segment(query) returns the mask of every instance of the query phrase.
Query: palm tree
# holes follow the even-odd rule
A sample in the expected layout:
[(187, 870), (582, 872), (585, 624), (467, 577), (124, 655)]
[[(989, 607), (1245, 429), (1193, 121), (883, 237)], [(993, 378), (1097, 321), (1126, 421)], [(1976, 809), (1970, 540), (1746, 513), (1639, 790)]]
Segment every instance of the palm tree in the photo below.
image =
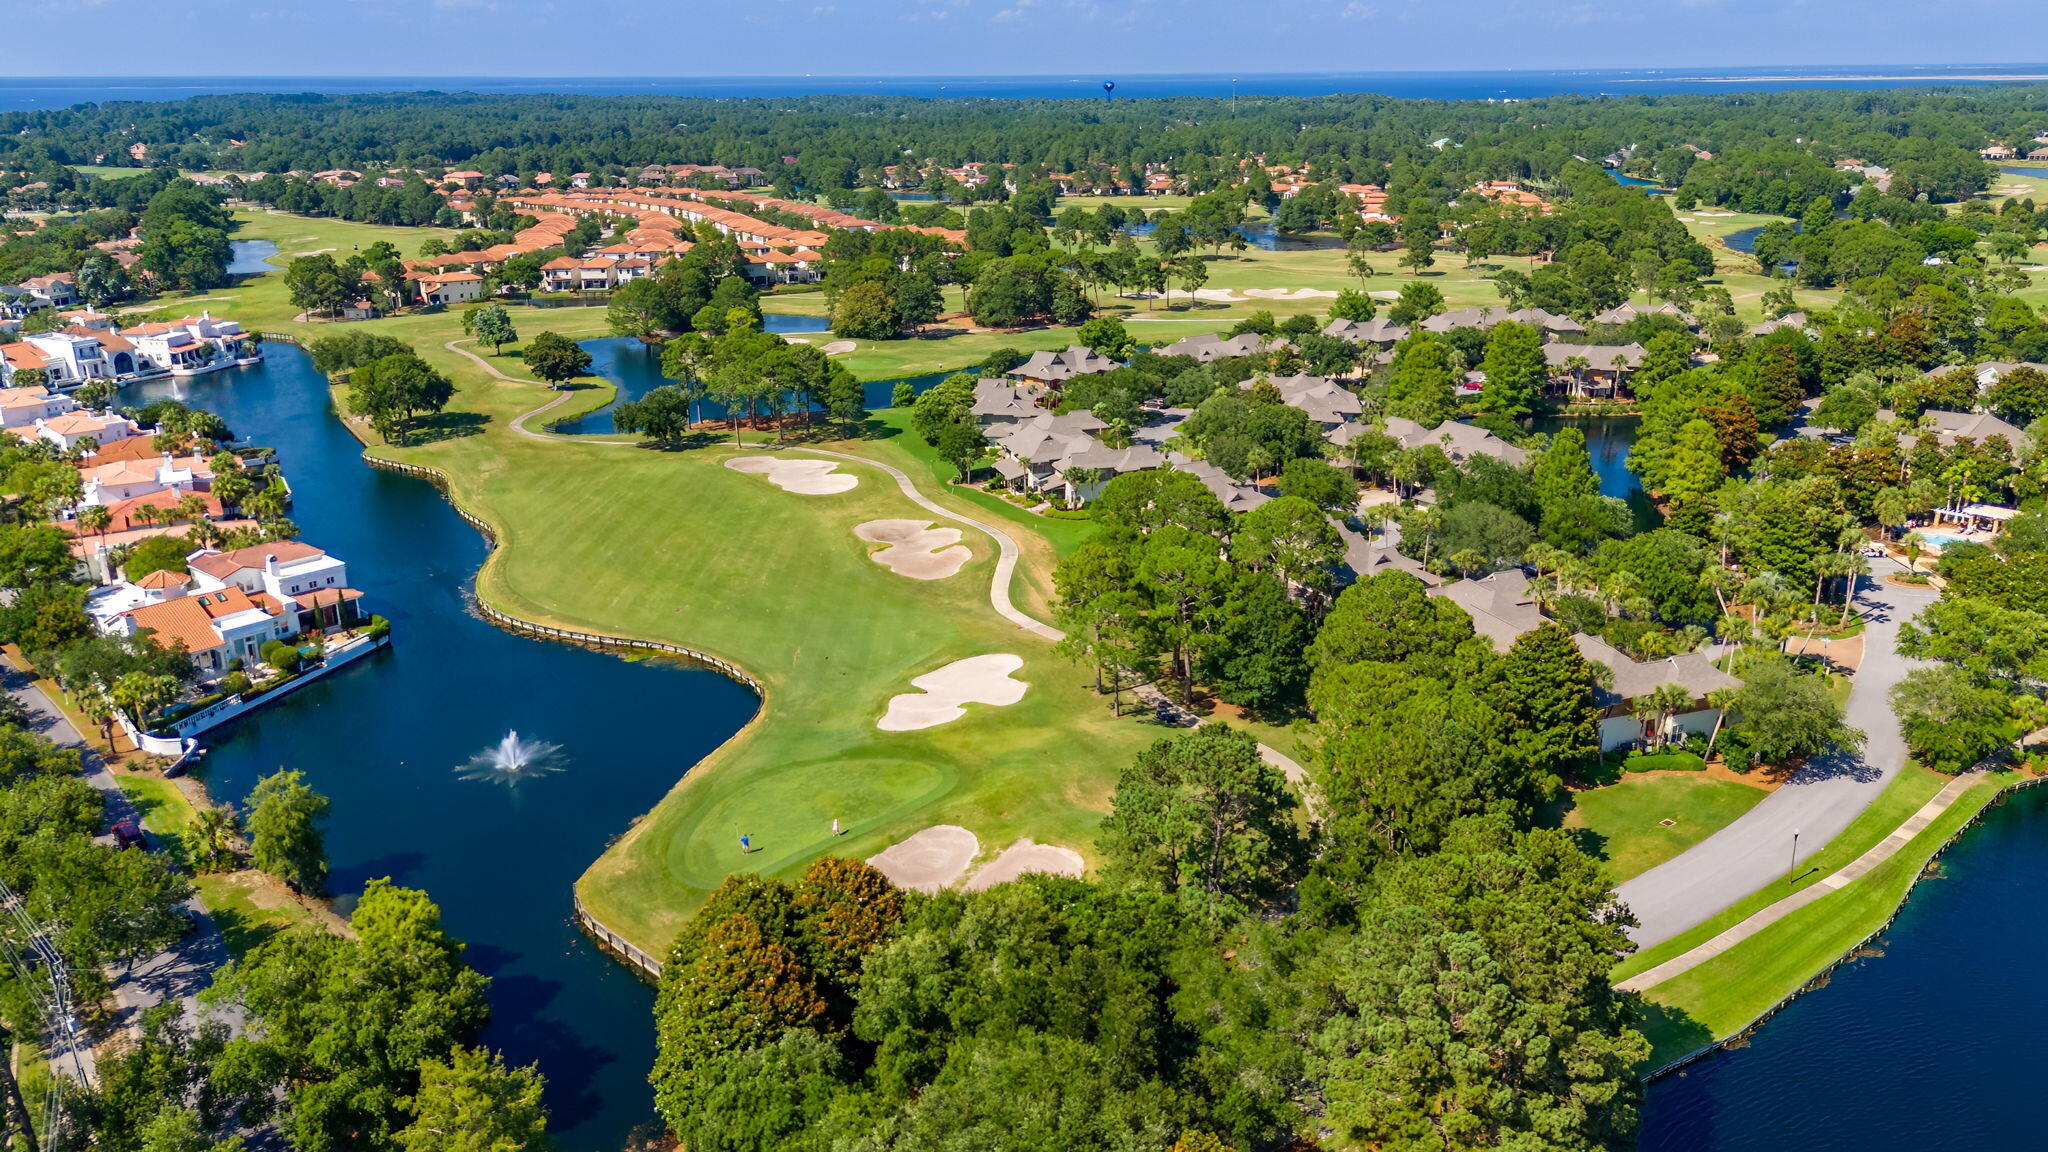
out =
[(77, 518), (79, 527), (97, 536), (103, 533), (111, 526), (112, 514), (107, 507), (99, 505), (91, 505), (79, 511)]
[(197, 863), (207, 871), (231, 870), (237, 861), (236, 843), (237, 829), (234, 817), (226, 809), (208, 806), (199, 809), (196, 814), (195, 833), (199, 850)]
[(1927, 543), (1926, 537), (1917, 531), (1910, 531), (1899, 541), (1901, 550), (1907, 558), (1909, 571), (1916, 571), (1919, 558), (1925, 551)]
[(1846, 577), (1847, 581), (1844, 597), (1843, 610), (1837, 629), (1846, 628), (1853, 609), (1858, 579), (1869, 574), (1870, 568), (1868, 562), (1860, 552), (1849, 552), (1842, 555), (1839, 574)]
[(103, 738), (111, 745), (113, 725), (113, 705), (106, 695), (94, 686), (88, 686), (82, 691), (76, 686), (68, 686), (74, 703), (83, 717), (90, 723), (101, 730)]
[(1669, 722), (1692, 702), (1692, 696), (1687, 690), (1675, 684), (1662, 684), (1652, 691), (1631, 701), (1630, 706), (1632, 713), (1645, 723), (1645, 741), (1660, 744), (1667, 742)]

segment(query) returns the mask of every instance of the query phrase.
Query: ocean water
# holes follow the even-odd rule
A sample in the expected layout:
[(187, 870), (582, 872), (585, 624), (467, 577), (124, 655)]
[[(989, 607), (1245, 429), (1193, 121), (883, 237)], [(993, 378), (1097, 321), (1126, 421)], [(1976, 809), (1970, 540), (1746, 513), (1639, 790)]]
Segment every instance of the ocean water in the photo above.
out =
[(1796, 68), (1616, 69), (1247, 74), (1210, 73), (1103, 75), (870, 77), (855, 76), (615, 77), (461, 77), (414, 75), (347, 77), (222, 76), (218, 77), (0, 77), (0, 110), (61, 108), (84, 102), (177, 100), (196, 95), (247, 92), (341, 94), (404, 91), (759, 97), (857, 93), (946, 98), (1101, 98), (1104, 81), (1115, 83), (1115, 98), (1190, 96), (1313, 96), (1337, 93), (1364, 93), (1437, 100), (1524, 99), (1557, 95), (1617, 95), (1809, 88), (1888, 88), (1905, 84), (1998, 83), (1993, 77), (2023, 78), (2048, 74), (2048, 65), (1945, 66), (1941, 67), (1874, 65)]

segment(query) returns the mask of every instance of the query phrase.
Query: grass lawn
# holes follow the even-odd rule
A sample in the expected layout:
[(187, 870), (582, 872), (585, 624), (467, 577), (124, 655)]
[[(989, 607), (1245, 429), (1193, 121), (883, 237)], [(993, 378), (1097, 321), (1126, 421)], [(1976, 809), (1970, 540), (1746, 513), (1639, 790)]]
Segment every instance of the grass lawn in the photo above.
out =
[[(1645, 1030), (1654, 1044), (1649, 1067), (1659, 1067), (1709, 1042), (1741, 1030), (1784, 997), (1799, 989), (1873, 933), (1891, 916), (1935, 852), (2012, 781), (2011, 775), (1999, 774), (1975, 785), (1891, 858), (1848, 885), (1788, 915), (1728, 951), (1646, 992), (1654, 1009)], [(1864, 829), (1861, 821), (1829, 847), (1830, 853)], [(1849, 855), (1818, 866), (1822, 876), (1854, 857)], [(1774, 885), (1764, 902), (1786, 894)], [(1890, 790), (1873, 810), (1894, 798)]]
[(278, 884), (252, 871), (197, 876), (193, 882), (221, 933), (231, 957), (240, 958), (280, 931), (300, 926), (319, 927), (320, 921), (303, 907), (280, 892)]
[(157, 776), (145, 776), (116, 772), (115, 778), (120, 788), (137, 810), (146, 828), (161, 841), (165, 849), (183, 866), (190, 867), (197, 833), (197, 814), (195, 808), (173, 781)]
[(1579, 832), (1582, 846), (1599, 860), (1612, 881), (1620, 883), (1674, 857), (1743, 815), (1768, 795), (1765, 791), (1745, 784), (1690, 775), (1629, 776), (1612, 785), (1573, 794), (1561, 825)]

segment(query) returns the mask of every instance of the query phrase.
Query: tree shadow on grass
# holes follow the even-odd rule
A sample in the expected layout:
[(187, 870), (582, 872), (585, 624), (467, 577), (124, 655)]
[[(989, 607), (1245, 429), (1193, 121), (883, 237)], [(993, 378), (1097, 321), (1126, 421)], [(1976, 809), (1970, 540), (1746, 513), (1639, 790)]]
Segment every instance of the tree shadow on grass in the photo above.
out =
[(1638, 1026), (1652, 1046), (1650, 1058), (1637, 1068), (1639, 1075), (1647, 1075), (1699, 1050), (1714, 1040), (1711, 1030), (1682, 1009), (1657, 1003), (1635, 994), (1623, 994), (1635, 996), (1643, 1018)]
[(465, 412), (441, 412), (417, 420), (403, 437), (400, 446), (413, 447), (482, 434), (489, 422), (489, 418), (479, 413)]
[(730, 446), (730, 440), (723, 434), (701, 429), (670, 440), (645, 439), (634, 442), (635, 447), (652, 451), (669, 452), (681, 452), (723, 445)]

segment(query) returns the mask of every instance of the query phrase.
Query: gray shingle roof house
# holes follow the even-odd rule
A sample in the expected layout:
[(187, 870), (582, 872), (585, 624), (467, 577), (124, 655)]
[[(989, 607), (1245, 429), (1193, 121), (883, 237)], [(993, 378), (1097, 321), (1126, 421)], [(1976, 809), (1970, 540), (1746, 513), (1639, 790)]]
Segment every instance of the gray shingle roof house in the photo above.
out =
[(983, 378), (976, 383), (971, 413), (986, 433), (995, 424), (1025, 420), (1044, 414), (1045, 410), (1039, 406), (1034, 393), (1006, 380)]
[[(1023, 420), (995, 422), (985, 428), (1000, 454), (995, 470), (1013, 485), (1029, 490), (1057, 495), (1071, 503), (1088, 503), (1116, 474), (1164, 467), (1168, 457), (1151, 444), (1136, 442), (1125, 448), (1110, 448), (1097, 435), (1108, 426), (1087, 409), (1057, 414), (1042, 412)], [(1083, 478), (1082, 470), (1093, 474)]]
[(1215, 333), (1205, 333), (1184, 337), (1170, 344), (1154, 349), (1155, 353), (1162, 356), (1189, 356), (1204, 364), (1217, 360), (1239, 357), (1291, 347), (1285, 339), (1269, 338), (1250, 332), (1227, 338)]
[(2025, 431), (1988, 413), (1942, 411), (1929, 409), (1921, 413), (1919, 430), (1901, 433), (1901, 447), (1909, 447), (1917, 440), (1921, 430), (1932, 430), (1942, 445), (1951, 446), (1963, 439), (1982, 440), (2001, 435), (2015, 448), (2022, 448), (2028, 441)]
[[(1432, 429), (1405, 417), (1388, 417), (1383, 430), (1405, 449), (1431, 444), (1439, 446), (1453, 463), (1461, 463), (1475, 455), (1487, 455), (1513, 466), (1520, 466), (1528, 461), (1528, 452), (1502, 439), (1490, 431), (1460, 422), (1446, 421)], [(1362, 425), (1347, 424), (1331, 437), (1334, 443), (1348, 443)]]
[[(1973, 370), (1981, 391), (1994, 385), (2007, 374), (2019, 368), (2028, 368), (2048, 374), (2048, 365), (2035, 362), (2016, 362), (1988, 361), (1976, 365)], [(1939, 377), (1955, 370), (1954, 366), (1944, 366), (1925, 373), (1926, 377)]]
[(1226, 509), (1234, 513), (1247, 512), (1269, 501), (1271, 497), (1255, 486), (1235, 481), (1221, 469), (1206, 462), (1177, 457), (1170, 466), (1175, 470), (1195, 476), (1220, 500)]
[(1631, 371), (1640, 366), (1647, 351), (1641, 344), (1608, 345), (1552, 343), (1543, 345), (1542, 350), (1546, 362), (1554, 369), (1564, 369), (1572, 357), (1584, 357), (1588, 365), (1587, 372), (1611, 373), (1617, 356), (1622, 360), (1624, 370)]
[(1810, 320), (1809, 315), (1802, 311), (1795, 311), (1750, 327), (1747, 331), (1753, 337), (1766, 335), (1781, 328), (1792, 328), (1804, 330), (1809, 326)]
[(1585, 327), (1572, 318), (1537, 308), (1525, 308), (1511, 311), (1489, 306), (1478, 306), (1447, 311), (1422, 321), (1420, 327), (1430, 332), (1443, 333), (1459, 328), (1471, 327), (1487, 329), (1506, 320), (1529, 325), (1549, 335), (1585, 333)]
[(1355, 345), (1366, 344), (1390, 346), (1409, 335), (1409, 327), (1393, 323), (1380, 316), (1371, 320), (1362, 322), (1334, 318), (1322, 330), (1323, 334), (1345, 340)]
[[(1684, 688), (1692, 705), (1667, 720), (1666, 737), (1678, 733), (1711, 731), (1721, 711), (1707, 702), (1708, 693), (1741, 685), (1738, 679), (1720, 670), (1707, 653), (1689, 653), (1655, 660), (1637, 661), (1596, 636), (1580, 632), (1572, 638), (1586, 659), (1605, 666), (1611, 673), (1610, 683), (1596, 691), (1596, 702), (1604, 711), (1600, 728), (1602, 748), (1611, 749), (1646, 739), (1646, 723), (1631, 712), (1632, 703), (1668, 684)], [(1541, 625), (1545, 619), (1531, 594), (1529, 576), (1520, 569), (1508, 569), (1477, 580), (1461, 580), (1430, 589), (1429, 594), (1455, 602), (1471, 616), (1476, 633), (1485, 636), (1496, 650), (1506, 650), (1521, 636)]]
[(1123, 366), (1116, 361), (1081, 345), (1062, 351), (1042, 351), (1033, 353), (1026, 362), (1005, 374), (1012, 380), (1044, 386), (1056, 386), (1078, 376), (1108, 372)]
[(1675, 316), (1689, 327), (1696, 323), (1682, 308), (1668, 302), (1651, 305), (1639, 305), (1626, 301), (1595, 316), (1592, 321), (1597, 324), (1622, 325), (1642, 316), (1661, 315)]
[[(1283, 402), (1304, 412), (1324, 427), (1325, 432), (1333, 431), (1348, 421), (1362, 417), (1363, 403), (1357, 394), (1328, 378), (1308, 375), (1271, 376), (1268, 380), (1279, 392)], [(1239, 386), (1247, 390), (1255, 386), (1256, 381), (1246, 381)]]
[(1508, 569), (1477, 579), (1459, 580), (1431, 590), (1430, 594), (1454, 601), (1471, 616), (1476, 631), (1487, 637), (1496, 650), (1505, 650), (1520, 636), (1540, 626), (1545, 619), (1529, 590), (1530, 579), (1521, 569)]
[(1585, 326), (1569, 316), (1553, 313), (1543, 309), (1530, 307), (1507, 312), (1503, 318), (1534, 327), (1548, 334), (1582, 334), (1586, 332)]

